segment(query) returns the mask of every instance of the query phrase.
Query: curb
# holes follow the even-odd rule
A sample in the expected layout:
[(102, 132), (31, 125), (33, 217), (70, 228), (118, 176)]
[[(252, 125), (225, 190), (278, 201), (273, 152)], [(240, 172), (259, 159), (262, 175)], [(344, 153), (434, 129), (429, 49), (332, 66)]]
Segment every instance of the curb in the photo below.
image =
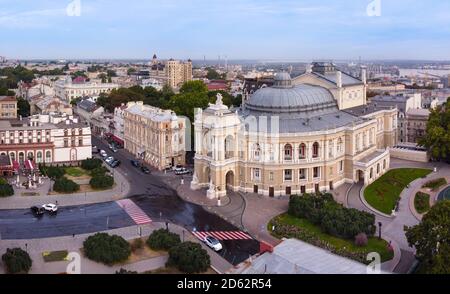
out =
[(345, 201), (345, 205), (348, 209), (349, 208), (349, 204), (348, 200), (351, 189), (355, 186), (355, 183), (352, 183), (348, 190), (346, 192)]
[(395, 216), (386, 214), (379, 211), (374, 208), (365, 200), (364, 195), (364, 191), (366, 186), (363, 186), (360, 191), (359, 195), (360, 199), (364, 206), (376, 214), (383, 217), (393, 219), (395, 218)]

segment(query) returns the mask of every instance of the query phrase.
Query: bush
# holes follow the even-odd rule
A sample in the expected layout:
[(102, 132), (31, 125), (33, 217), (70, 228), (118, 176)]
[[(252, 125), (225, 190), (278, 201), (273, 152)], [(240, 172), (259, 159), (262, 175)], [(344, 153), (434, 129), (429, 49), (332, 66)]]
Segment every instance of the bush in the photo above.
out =
[(131, 251), (134, 252), (137, 250), (142, 249), (144, 245), (144, 244), (143, 240), (139, 238), (140, 239), (136, 239), (132, 242), (131, 247)]
[(152, 232), (147, 241), (147, 244), (151, 249), (156, 250), (168, 250), (173, 247), (181, 243), (181, 241), (179, 235), (170, 232), (164, 229), (160, 229)]
[(13, 187), (9, 184), (0, 184), (0, 197), (6, 197), (14, 195), (14, 191)]
[(80, 188), (80, 186), (76, 183), (71, 180), (70, 180), (65, 177), (61, 177), (63, 178), (56, 179), (53, 187), (54, 191), (64, 193), (72, 193), (78, 191)]
[(447, 182), (445, 178), (441, 178), (437, 179), (429, 181), (423, 185), (423, 188), (430, 188), (434, 191), (447, 184)]
[(4, 185), (9, 184), (7, 180), (4, 178), (0, 178), (0, 185)]
[(195, 243), (191, 242), (185, 242), (177, 245), (173, 247), (169, 250), (169, 258), (166, 266), (173, 266), (177, 268), (184, 273), (191, 274), (205, 272), (209, 268), (210, 264), (210, 257), (207, 252), (207, 251), (202, 248), (200, 244)]
[(63, 177), (65, 173), (65, 169), (63, 168), (51, 166), (47, 167), (43, 167), (43, 174), (54, 180), (59, 179)]
[(354, 238), (358, 233), (363, 232), (369, 235), (373, 235), (376, 229), (375, 224), (375, 216), (372, 214), (354, 209), (348, 209), (337, 203), (333, 198), (331, 194), (321, 194), (317, 195), (313, 194), (306, 194), (302, 196), (292, 196), (290, 200), (288, 213), (295, 217), (306, 219), (316, 225), (320, 226), (322, 230), (334, 236), (350, 239)]
[(120, 270), (115, 272), (115, 274), (138, 274), (138, 272), (136, 271), (131, 271), (121, 268), (120, 269)]
[(92, 170), (91, 171), (90, 173), (91, 177), (102, 176), (104, 176), (108, 170), (106, 167), (102, 166), (101, 166), (99, 167), (98, 167)]
[(115, 235), (109, 235), (106, 233), (98, 233), (89, 237), (84, 241), (83, 245), (84, 253), (89, 259), (109, 265), (127, 260), (131, 253), (130, 244), (126, 240), (119, 236)]
[(98, 175), (90, 179), (89, 185), (94, 189), (104, 189), (113, 187), (114, 181), (113, 177), (105, 175)]
[(12, 274), (19, 273), (28, 273), (32, 265), (32, 261), (30, 257), (27, 252), (26, 252), (20, 248), (16, 248), (10, 249), (8, 248), (6, 252), (2, 257), (2, 260), (6, 267), (7, 272)]
[(355, 236), (355, 245), (359, 247), (366, 247), (368, 243), (368, 238), (366, 234), (364, 233), (359, 233), (359, 234)]
[(81, 166), (83, 169), (88, 170), (93, 170), (102, 166), (102, 160), (101, 160), (97, 158), (90, 158), (92, 159), (87, 159), (82, 161)]
[(425, 193), (419, 192), (417, 192), (414, 199), (414, 204), (415, 208), (418, 213), (422, 214), (426, 212), (430, 209), (430, 195)]

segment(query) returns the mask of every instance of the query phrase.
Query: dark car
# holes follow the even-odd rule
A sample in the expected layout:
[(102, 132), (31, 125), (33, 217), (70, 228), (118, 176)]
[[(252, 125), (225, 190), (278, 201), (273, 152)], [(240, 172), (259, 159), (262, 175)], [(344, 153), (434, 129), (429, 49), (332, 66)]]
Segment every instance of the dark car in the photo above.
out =
[(142, 166), (141, 169), (142, 172), (146, 174), (150, 174), (150, 170), (145, 166)]
[(136, 160), (130, 160), (131, 164), (135, 167), (139, 167), (140, 165), (138, 161)]
[(114, 168), (118, 167), (121, 163), (121, 161), (119, 160), (115, 160), (111, 162), (110, 166), (113, 168)]
[(46, 210), (42, 207), (33, 206), (32, 208), (31, 206), (31, 211), (35, 217), (36, 216), (39, 217), (44, 215), (45, 211)]

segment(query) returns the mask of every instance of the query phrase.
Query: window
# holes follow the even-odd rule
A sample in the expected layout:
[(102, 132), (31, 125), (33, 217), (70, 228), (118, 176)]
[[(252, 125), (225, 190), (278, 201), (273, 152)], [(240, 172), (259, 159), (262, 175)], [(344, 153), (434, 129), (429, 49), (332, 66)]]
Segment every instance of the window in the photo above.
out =
[(343, 152), (343, 142), (342, 138), (339, 138), (338, 141), (337, 150), (339, 154)]
[(286, 144), (288, 145), (285, 145), (284, 150), (284, 160), (292, 160), (292, 152), (293, 154), (292, 146), (290, 144)]
[(377, 174), (381, 173), (380, 172), (380, 165), (378, 162), (377, 167)]
[(261, 150), (260, 145), (256, 143), (255, 145), (254, 143), (254, 160), (260, 161), (258, 160), (260, 160)]
[(302, 143), (299, 148), (299, 159), (305, 159), (306, 157), (306, 145), (303, 143)]
[(333, 141), (329, 141), (329, 149), (328, 154), (329, 158), (333, 158), (334, 156), (334, 145)]
[(371, 168), (370, 171), (370, 179), (374, 178), (373, 177), (373, 168)]
[(68, 140), (66, 137), (64, 140), (64, 147), (68, 147)]
[(269, 172), (269, 180), (272, 181), (274, 180), (274, 174), (271, 170), (271, 172)]
[(80, 128), (79, 131), (79, 135), (83, 135), (83, 129)]
[(386, 169), (386, 159), (384, 159), (383, 164), (383, 169)]
[(76, 146), (75, 141), (76, 143), (75, 138), (72, 138), (71, 141), (71, 146), (74, 147)]
[(83, 146), (83, 140), (84, 139), (80, 138), (78, 140), (78, 146)]
[(313, 145), (313, 158), (318, 158), (319, 156), (319, 143), (317, 142), (316, 141)]
[(51, 152), (50, 151), (46, 151), (45, 162), (49, 163), (50, 162), (52, 161), (51, 154)]
[(343, 160), (339, 162), (339, 172), (343, 172), (344, 168), (344, 161)]
[(284, 170), (284, 180), (287, 181), (292, 181), (292, 170), (290, 169), (286, 169), (288, 170)]
[(315, 178), (319, 178), (320, 176), (320, 167), (314, 167), (313, 170), (313, 177)]
[(302, 180), (306, 180), (307, 174), (307, 170), (305, 169), (300, 169), (299, 172), (299, 179)]
[(68, 136), (68, 131), (66, 128), (64, 131), (64, 136)]
[(258, 168), (254, 168), (253, 171), (253, 176), (254, 180), (260, 180), (260, 169)]
[(37, 163), (41, 163), (43, 159), (42, 152), (40, 151), (38, 151), (36, 155), (36, 161)]

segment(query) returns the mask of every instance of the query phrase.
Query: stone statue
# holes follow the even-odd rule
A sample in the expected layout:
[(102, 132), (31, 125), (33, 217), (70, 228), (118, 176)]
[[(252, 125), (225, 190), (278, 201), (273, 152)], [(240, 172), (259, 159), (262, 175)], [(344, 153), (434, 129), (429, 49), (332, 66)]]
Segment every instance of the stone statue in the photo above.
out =
[(223, 97), (221, 93), (217, 93), (216, 98), (217, 98), (216, 101), (216, 105), (223, 105), (223, 100), (222, 102)]

